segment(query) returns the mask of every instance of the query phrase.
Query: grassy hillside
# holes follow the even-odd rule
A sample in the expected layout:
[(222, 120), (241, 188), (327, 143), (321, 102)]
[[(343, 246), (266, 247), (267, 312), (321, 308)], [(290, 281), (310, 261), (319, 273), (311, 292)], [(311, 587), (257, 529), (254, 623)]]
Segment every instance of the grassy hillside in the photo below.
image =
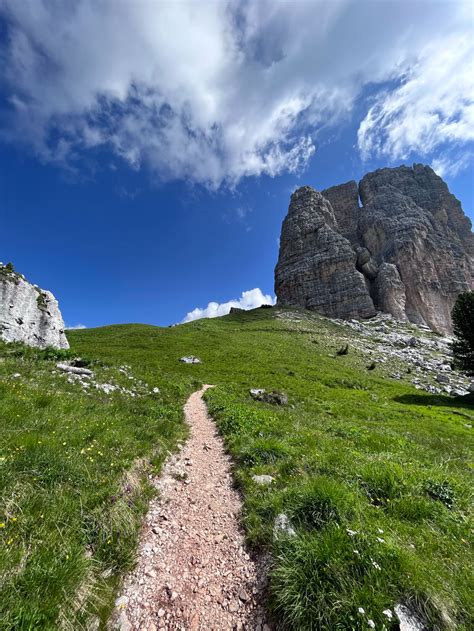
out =
[[(430, 628), (467, 630), (474, 626), (469, 535), (473, 411), (467, 402), (415, 390), (408, 380), (395, 381), (387, 375), (401, 366), (390, 360), (370, 371), (363, 345), (350, 343), (356, 333), (309, 313), (261, 309), (164, 329), (142, 325), (124, 325), (68, 332), (73, 354), (92, 358), (96, 381), (126, 385), (132, 375), (138, 383), (136, 397), (118, 390), (108, 394), (93, 387), (88, 390), (53, 373), (55, 362), (36, 353), (2, 347), (0, 412), (4, 431), (0, 444), (0, 481), (2, 498), (0, 570), (5, 573), (1, 583), (0, 616), (4, 628), (54, 628), (58, 623), (78, 629), (91, 612), (106, 616), (119, 575), (131, 565), (139, 520), (150, 491), (145, 482), (147, 466), (157, 470), (165, 454), (184, 434), (180, 406), (201, 382), (218, 386), (207, 393), (208, 405), (236, 462), (236, 477), (244, 495), (245, 525), (250, 544), (272, 554), (271, 607), (286, 629), (368, 629), (396, 628), (395, 618), (383, 612), (402, 602), (421, 614)], [(289, 395), (289, 406), (276, 407), (250, 399), (249, 388), (281, 389)], [(284, 512), (297, 535), (273, 538), (274, 519)], [(269, 488), (256, 485), (251, 476), (262, 473), (275, 477)], [(204, 363), (190, 366), (178, 361), (185, 354), (198, 355)], [(336, 351), (348, 340), (350, 353), (338, 357)]]
[[(154, 393), (153, 388), (162, 385), (159, 373), (151, 382), (153, 387), (138, 382), (127, 368), (95, 361), (85, 361), (95, 374), (94, 382), (86, 389), (56, 369), (56, 362), (69, 354), (62, 351), (39, 351), (16, 345), (1, 344), (0, 352), (0, 629), (82, 629), (93, 617), (107, 618), (121, 573), (132, 567), (139, 525), (152, 490), (146, 484), (146, 475), (159, 470), (162, 461), (177, 439), (186, 435), (179, 402), (188, 392), (175, 389), (169, 394)], [(108, 393), (95, 387), (94, 383), (120, 386), (136, 396), (118, 390)]]

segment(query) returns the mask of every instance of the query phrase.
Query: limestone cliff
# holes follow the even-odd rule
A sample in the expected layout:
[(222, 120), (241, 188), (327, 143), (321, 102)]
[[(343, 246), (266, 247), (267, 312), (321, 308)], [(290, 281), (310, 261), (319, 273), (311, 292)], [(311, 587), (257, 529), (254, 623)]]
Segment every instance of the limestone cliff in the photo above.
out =
[(375, 314), (374, 305), (368, 293), (364, 277), (356, 268), (356, 256), (349, 241), (340, 234), (333, 210), (329, 202), (319, 193), (306, 186), (297, 190), (292, 196), (288, 214), (283, 224), (280, 242), (280, 255), (275, 274), (275, 290), (280, 304), (303, 306), (333, 317), (369, 317)]
[[(458, 200), (451, 194), (443, 180), (427, 165), (381, 169), (366, 175), (359, 184), (352, 182), (329, 188), (320, 194), (309, 187), (303, 187), (292, 196), (288, 215), (283, 224), (279, 259), (275, 272), (275, 289), (279, 304), (294, 304), (317, 310), (325, 315), (341, 317), (367, 317), (373, 314), (368, 306), (390, 313), (397, 319), (427, 325), (434, 330), (446, 334), (452, 331), (450, 314), (458, 293), (474, 288), (474, 238), (470, 221), (465, 215)], [(324, 229), (332, 231), (330, 243), (321, 239), (319, 221), (321, 206), (332, 221)], [(313, 232), (306, 237), (304, 245), (293, 236), (313, 225)], [(339, 265), (339, 278), (334, 278), (334, 263), (342, 255), (345, 263), (343, 270)], [(362, 293), (360, 275), (364, 280)]]
[(19, 341), (29, 345), (43, 348), (49, 346), (57, 348), (70, 348), (64, 330), (64, 325), (57, 301), (51, 292), (39, 288), (31, 284), (21, 275), (13, 271), (12, 267), (0, 265), (0, 338), (8, 342)]

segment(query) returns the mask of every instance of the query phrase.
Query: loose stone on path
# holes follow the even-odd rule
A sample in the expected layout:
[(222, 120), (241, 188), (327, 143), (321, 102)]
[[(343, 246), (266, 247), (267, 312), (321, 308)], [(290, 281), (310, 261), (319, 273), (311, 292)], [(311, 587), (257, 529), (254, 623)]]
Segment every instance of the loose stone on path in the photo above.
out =
[(253, 631), (270, 630), (263, 606), (263, 598), (266, 586), (265, 572), (248, 556), (239, 522), (241, 507), (239, 495), (233, 487), (230, 458), (225, 454), (222, 441), (213, 422), (209, 417), (202, 395), (209, 386), (191, 395), (184, 409), (191, 431), (190, 438), (180, 453), (169, 460), (156, 483), (160, 496), (151, 502), (142, 535), (136, 568), (126, 579), (112, 619), (113, 629), (149, 631), (160, 629), (191, 631), (218, 631), (238, 629)]

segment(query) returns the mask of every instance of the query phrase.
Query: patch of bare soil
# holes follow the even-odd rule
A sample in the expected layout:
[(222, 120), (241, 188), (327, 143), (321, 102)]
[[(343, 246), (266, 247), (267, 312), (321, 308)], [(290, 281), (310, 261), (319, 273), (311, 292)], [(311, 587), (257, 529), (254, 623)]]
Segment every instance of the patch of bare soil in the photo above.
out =
[(126, 580), (113, 617), (113, 627), (122, 631), (167, 629), (184, 631), (242, 629), (254, 631), (270, 631), (270, 626), (266, 622), (262, 602), (266, 586), (265, 573), (250, 557), (246, 551), (240, 523), (241, 501), (233, 486), (230, 457), (224, 452), (223, 444), (214, 424), (208, 415), (202, 396), (208, 385), (191, 395), (184, 408), (187, 421), (191, 428), (190, 438), (179, 454), (170, 459), (156, 483), (160, 493), (158, 498), (152, 501), (145, 523), (139, 548), (137, 567)]

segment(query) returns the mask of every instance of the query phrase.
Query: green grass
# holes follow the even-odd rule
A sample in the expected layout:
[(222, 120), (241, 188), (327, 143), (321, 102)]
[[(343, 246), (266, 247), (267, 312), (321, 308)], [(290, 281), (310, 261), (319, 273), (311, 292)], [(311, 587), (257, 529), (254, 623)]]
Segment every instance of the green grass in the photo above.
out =
[[(120, 575), (132, 567), (140, 520), (151, 494), (145, 475), (156, 471), (176, 439), (185, 435), (180, 406), (160, 395), (145, 395), (134, 398), (118, 393), (108, 395), (96, 390), (88, 394), (76, 384), (69, 384), (64, 376), (54, 375), (56, 360), (73, 353), (24, 350), (14, 345), (2, 345), (0, 369), (0, 421), (2, 429), (0, 437), (0, 629), (27, 629), (86, 628), (86, 622), (96, 615), (105, 620), (110, 609)], [(117, 368), (91, 364), (101, 382), (125, 379)]]
[[(141, 475), (136, 475), (131, 499), (122, 489), (129, 469), (144, 461), (157, 470), (165, 454), (184, 433), (180, 407), (190, 392), (204, 382), (217, 385), (206, 393), (208, 404), (235, 462), (235, 478), (244, 495), (244, 524), (250, 545), (271, 555), (270, 607), (285, 629), (366, 629), (371, 618), (379, 629), (397, 628), (382, 612), (404, 602), (421, 615), (429, 629), (470, 629), (474, 627), (471, 532), (472, 442), (473, 408), (466, 402), (419, 392), (407, 382), (387, 378), (395, 366), (390, 361), (369, 371), (367, 357), (350, 345), (351, 331), (309, 313), (262, 309), (165, 329), (142, 325), (124, 325), (68, 332), (73, 353), (98, 359), (97, 374), (123, 378), (117, 367), (126, 362), (137, 377), (162, 393), (133, 398), (117, 393), (88, 395), (51, 373), (53, 359), (7, 357), (0, 365), (2, 394), (0, 409), (6, 433), (1, 442), (1, 493), (7, 527), (2, 530), (0, 569), (8, 571), (1, 585), (0, 618), (19, 628), (56, 628), (63, 619), (80, 629), (89, 615), (107, 616), (119, 576), (130, 567), (140, 518), (151, 493)], [(250, 387), (287, 392), (290, 405), (278, 407), (251, 400)], [(297, 536), (273, 538), (273, 526), (277, 514), (288, 514)], [(267, 473), (276, 479), (268, 488), (254, 484), (251, 475)], [(190, 366), (179, 362), (180, 355), (198, 355), (204, 363)], [(349, 353), (340, 357), (335, 354), (349, 340)], [(94, 463), (88, 461), (90, 445), (94, 451)], [(21, 379), (11, 379), (12, 372), (21, 372)], [(280, 319), (277, 315), (292, 315), (295, 319)]]

